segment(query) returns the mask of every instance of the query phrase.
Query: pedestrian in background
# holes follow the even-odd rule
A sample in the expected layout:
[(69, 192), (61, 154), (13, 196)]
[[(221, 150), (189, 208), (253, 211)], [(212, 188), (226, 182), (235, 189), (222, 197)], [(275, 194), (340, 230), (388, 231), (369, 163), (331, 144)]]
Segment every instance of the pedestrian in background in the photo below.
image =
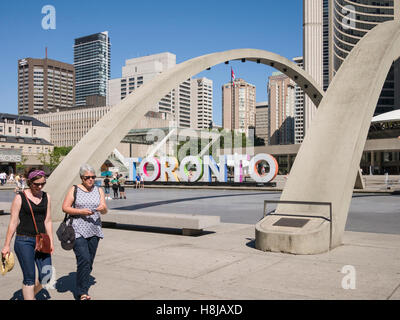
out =
[(110, 194), (110, 180), (108, 175), (107, 175), (103, 182), (104, 182), (105, 199), (107, 200), (111, 199)]
[(124, 198), (125, 199), (126, 199), (125, 186), (126, 179), (129, 177), (127, 176), (124, 178), (122, 174), (121, 174), (119, 178), (119, 189), (120, 199)]
[(138, 172), (135, 178), (136, 182), (136, 186), (135, 187), (136, 189), (140, 188), (140, 182), (141, 178), (139, 173)]
[(107, 214), (107, 207), (103, 190), (94, 184), (96, 178), (95, 171), (89, 164), (83, 164), (79, 171), (82, 182), (76, 186), (76, 196), (74, 201), (74, 194), (75, 186), (71, 187), (63, 202), (62, 210), (72, 218), (72, 225), (75, 232), (75, 241), (73, 249), (76, 257), (77, 266), (76, 287), (76, 296), (81, 300), (91, 300), (91, 296), (88, 294), (90, 279), (90, 275), (93, 269), (93, 265), (99, 242), (104, 236), (102, 231), (101, 214)]
[(144, 188), (144, 176), (142, 172), (140, 175), (140, 182), (141, 188), (145, 189)]
[(118, 191), (119, 187), (118, 183), (118, 179), (115, 177), (114, 176), (113, 180), (111, 180), (113, 192), (114, 194), (113, 199), (117, 199), (119, 198)]

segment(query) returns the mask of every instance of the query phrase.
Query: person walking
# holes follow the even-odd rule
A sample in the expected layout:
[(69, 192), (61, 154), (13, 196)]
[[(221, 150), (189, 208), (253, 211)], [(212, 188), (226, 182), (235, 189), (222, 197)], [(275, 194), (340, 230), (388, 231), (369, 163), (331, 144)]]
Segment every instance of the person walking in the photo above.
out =
[(119, 185), (118, 178), (116, 177), (114, 177), (113, 180), (111, 180), (113, 192), (114, 194), (113, 199), (118, 199), (119, 197), (118, 193)]
[(143, 173), (140, 173), (140, 185), (143, 190), (144, 188), (144, 177)]
[(0, 183), (2, 187), (5, 183), (6, 183), (7, 175), (4, 171), (0, 173)]
[[(10, 245), (15, 232), (16, 234), (14, 245), (14, 250), (16, 254), (23, 273), (23, 282), (22, 291), (24, 300), (35, 300), (35, 296), (43, 287), (43, 281), (48, 278), (49, 270), (52, 274), (52, 266), (51, 255), (54, 250), (50, 200), (50, 195), (42, 190), (46, 182), (46, 174), (41, 170), (30, 169), (27, 175), (28, 188), (25, 192), (19, 191), (15, 196), (11, 206), (11, 215), (4, 246), (1, 253), (4, 258), (11, 252)], [(32, 215), (34, 216), (38, 233), (47, 233), (50, 239), (51, 254), (47, 254), (35, 251), (36, 239), (36, 230)], [(36, 274), (35, 263), (38, 270), (38, 280), (36, 280)], [(32, 208), (33, 214), (30, 208)]]
[[(85, 164), (80, 167), (79, 173), (83, 183), (71, 187), (64, 200), (62, 207), (63, 212), (69, 215), (72, 219), (72, 225), (75, 232), (75, 241), (73, 249), (76, 257), (77, 266), (76, 287), (76, 297), (81, 300), (89, 300), (92, 298), (88, 295), (90, 279), (90, 275), (93, 269), (93, 265), (99, 242), (104, 236), (102, 231), (101, 214), (106, 214), (108, 211), (103, 190), (93, 184), (96, 178), (95, 171), (90, 165)], [(74, 193), (76, 187), (76, 196), (74, 199)]]
[(119, 189), (120, 199), (126, 199), (125, 186), (126, 179), (129, 177), (127, 176), (124, 178), (122, 174), (121, 174), (119, 178)]
[(104, 178), (104, 184), (105, 198), (106, 200), (110, 200), (111, 199), (110, 194), (110, 181), (109, 176), (106, 176), (105, 180)]
[(140, 175), (141, 174), (137, 173), (136, 178), (136, 184), (135, 188), (137, 189), (140, 188)]

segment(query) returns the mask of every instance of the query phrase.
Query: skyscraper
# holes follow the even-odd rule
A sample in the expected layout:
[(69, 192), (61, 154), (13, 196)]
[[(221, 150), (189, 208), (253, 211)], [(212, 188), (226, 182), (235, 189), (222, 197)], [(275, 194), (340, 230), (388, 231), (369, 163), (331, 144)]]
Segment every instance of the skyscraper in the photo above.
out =
[(110, 78), (111, 56), (111, 45), (109, 36), (107, 31), (90, 35), (75, 39), (74, 52), (74, 63), (76, 74), (76, 106), (82, 106), (86, 104), (86, 97), (91, 96), (107, 96), (107, 85)]
[[(295, 103), (294, 126), (294, 144), (302, 144), (304, 137), (304, 96), (305, 96), (304, 92), (299, 85), (295, 84)], [(303, 57), (297, 57), (292, 59), (299, 67), (304, 68)]]
[[(107, 105), (114, 106), (131, 93), (136, 90), (142, 85), (155, 77), (162, 72), (168, 70), (176, 65), (176, 55), (168, 52), (163, 53), (155, 54), (126, 60), (125, 64), (122, 68), (122, 78), (113, 79), (108, 81), (108, 86)], [(191, 94), (191, 79), (187, 79), (160, 100), (157, 104), (152, 107), (151, 111), (156, 112), (163, 112), (171, 115), (178, 127), (187, 128), (191, 127), (193, 121), (192, 117)]]
[(223, 128), (230, 130), (238, 130), (241, 132), (248, 134), (250, 127), (255, 128), (255, 116), (256, 94), (256, 87), (242, 79), (235, 79), (233, 82), (233, 93), (232, 90), (232, 83), (227, 83), (222, 86), (222, 104), (223, 108), (222, 117)]
[[(304, 68), (307, 73), (312, 77), (317, 84), (323, 87), (323, 30), (324, 32), (323, 23), (323, 0), (303, 0), (303, 46)], [(312, 120), (316, 111), (316, 107), (310, 98), (306, 96), (304, 99), (304, 134), (306, 134)]]
[(294, 144), (294, 128), (295, 106), (295, 85), (294, 81), (284, 74), (280, 72), (275, 72), (269, 77), (268, 88), (268, 96), (269, 100), (268, 104), (269, 116), (269, 140), (268, 144), (274, 145), (279, 144)]
[[(129, 59), (125, 61), (125, 66), (122, 67), (122, 77), (109, 80), (108, 84), (107, 105), (114, 106), (131, 93), (136, 90), (142, 85), (155, 77), (162, 72), (168, 70), (176, 65), (176, 55), (168, 52), (156, 54)], [(161, 99), (161, 101), (154, 106), (151, 111), (160, 112), (172, 113), (172, 92)]]
[(75, 75), (74, 66), (66, 63), (46, 58), (42, 59), (25, 58), (18, 61), (18, 114), (32, 115), (41, 112), (50, 110), (59, 107), (73, 107), (75, 102), (75, 94), (74, 87)]
[(256, 117), (255, 134), (257, 137), (263, 139), (266, 146), (268, 144), (269, 126), (269, 116), (268, 103), (269, 102), (265, 101), (264, 102), (260, 102), (256, 104)]
[(203, 77), (204, 78), (192, 79), (191, 82), (191, 88), (192, 92), (191, 96), (192, 100), (191, 105), (192, 119), (192, 123), (191, 127), (197, 129), (208, 129), (212, 125), (213, 117), (213, 81), (207, 78)]
[[(341, 65), (353, 48), (366, 33), (378, 24), (387, 21), (395, 19), (395, 15), (400, 13), (400, 0), (354, 0), (350, 1), (342, 0), (331, 0), (330, 4), (331, 6), (330, 11), (331, 15), (330, 20), (332, 24), (332, 34), (330, 38), (332, 42), (332, 48), (331, 72), (333, 76), (339, 69)], [(392, 66), (387, 77), (375, 110), (375, 115), (386, 112), (391, 111), (400, 107), (400, 62), (398, 59)]]

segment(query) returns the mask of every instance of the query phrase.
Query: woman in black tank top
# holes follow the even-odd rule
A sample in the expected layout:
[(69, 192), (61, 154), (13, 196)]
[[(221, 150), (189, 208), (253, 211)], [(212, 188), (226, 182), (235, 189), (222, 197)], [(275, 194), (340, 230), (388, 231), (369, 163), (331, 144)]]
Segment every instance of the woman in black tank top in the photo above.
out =
[[(35, 251), (36, 238), (36, 231), (28, 202), (30, 203), (39, 233), (48, 233), (51, 243), (51, 253), (54, 249), (53, 244), (52, 223), (50, 209), (50, 196), (42, 190), (46, 182), (45, 172), (39, 170), (31, 169), (26, 176), (29, 188), (24, 192), (19, 192), (15, 197), (11, 206), (11, 217), (7, 232), (5, 243), (1, 253), (4, 257), (10, 253), (10, 244), (15, 232), (16, 236), (14, 246), (14, 250), (16, 254), (23, 273), (23, 284), (22, 291), (25, 300), (34, 300), (37, 293), (41, 290), (44, 279), (50, 280), (52, 273), (51, 254), (45, 254)], [(35, 263), (38, 270), (39, 277), (39, 281), (35, 280), (36, 276)]]

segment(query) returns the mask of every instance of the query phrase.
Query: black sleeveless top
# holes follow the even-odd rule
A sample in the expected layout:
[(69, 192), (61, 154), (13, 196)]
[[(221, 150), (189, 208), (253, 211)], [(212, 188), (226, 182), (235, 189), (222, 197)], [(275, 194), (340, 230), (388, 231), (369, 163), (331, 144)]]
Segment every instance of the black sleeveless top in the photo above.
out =
[(46, 192), (43, 192), (42, 198), (41, 202), (37, 205), (30, 200), (26, 198), (24, 194), (21, 191), (19, 194), (22, 199), (21, 208), (19, 214), (19, 218), (20, 222), (18, 226), (16, 231), (17, 235), (30, 236), (34, 236), (37, 234), (34, 225), (31, 212), (28, 204), (26, 200), (30, 201), (31, 206), (34, 214), (36, 223), (39, 233), (46, 233), (44, 222), (46, 217), (47, 211), (48, 200)]

